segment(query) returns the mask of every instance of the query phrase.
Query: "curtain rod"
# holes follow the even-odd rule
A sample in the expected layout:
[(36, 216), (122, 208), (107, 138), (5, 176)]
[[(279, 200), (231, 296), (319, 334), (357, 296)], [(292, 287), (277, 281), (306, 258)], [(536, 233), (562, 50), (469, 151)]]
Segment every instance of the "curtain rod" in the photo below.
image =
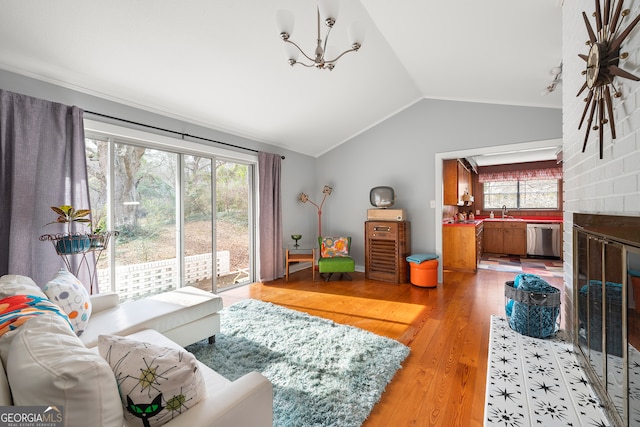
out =
[[(86, 110), (82, 110), (86, 113), (98, 116), (131, 124), (165, 132), (177, 135), (179, 135), (183, 138), (187, 137), (205, 141), (223, 145), (235, 148), (254, 152), (258, 153), (260, 151), (253, 149), (244, 147), (207, 138), (171, 130), (141, 123), (125, 119), (120, 118)], [(285, 160), (285, 155), (280, 155), (281, 159)]]

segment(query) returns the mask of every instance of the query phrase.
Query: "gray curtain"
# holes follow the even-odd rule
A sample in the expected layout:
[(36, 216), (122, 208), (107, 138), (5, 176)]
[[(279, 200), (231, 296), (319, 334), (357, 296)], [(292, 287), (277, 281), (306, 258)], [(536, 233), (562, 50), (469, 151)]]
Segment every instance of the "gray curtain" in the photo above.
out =
[(259, 152), (259, 238), (260, 245), (259, 249), (260, 281), (270, 281), (284, 276), (284, 264), (282, 230), (281, 193), (281, 157), (275, 154)]
[[(45, 225), (56, 220), (57, 215), (51, 210), (50, 206), (71, 205), (77, 208), (90, 209), (86, 165), (83, 118), (83, 111), (75, 107), (71, 107), (6, 91), (0, 89), (0, 275), (15, 274), (31, 277), (39, 286), (45, 285), (65, 264), (56, 253), (52, 242), (39, 240), (40, 235), (64, 233), (64, 224)], [(79, 228), (74, 231), (85, 232), (89, 230)], [(84, 284), (90, 283), (80, 277)]]

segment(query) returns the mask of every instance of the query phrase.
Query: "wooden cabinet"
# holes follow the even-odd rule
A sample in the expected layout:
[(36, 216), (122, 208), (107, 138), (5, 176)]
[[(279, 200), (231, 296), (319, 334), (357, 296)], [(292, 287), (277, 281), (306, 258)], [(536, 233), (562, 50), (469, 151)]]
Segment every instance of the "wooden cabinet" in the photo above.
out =
[(485, 222), (484, 225), (483, 239), (484, 239), (483, 245), (483, 249), (485, 253), (497, 253), (495, 254), (503, 253), (504, 244), (503, 243), (503, 229), (502, 222), (492, 221), (490, 222)]
[(481, 256), (482, 250), (483, 223), (474, 226), (472, 225), (447, 225), (443, 226), (443, 268), (449, 270), (475, 272), (477, 268), (477, 264)]
[(504, 222), (503, 241), (503, 253), (524, 256), (526, 255), (527, 247), (526, 223), (522, 222)]
[(486, 221), (484, 224), (484, 245), (483, 249), (485, 253), (506, 254), (525, 256), (527, 249), (526, 222), (516, 221), (501, 221)]
[(461, 201), (463, 195), (467, 192), (471, 195), (472, 193), (472, 184), (471, 173), (459, 160), (453, 159), (451, 160), (443, 160), (443, 205), (458, 205)]
[(483, 250), (483, 241), (484, 229), (484, 225), (483, 223), (479, 223), (476, 227), (476, 263), (477, 265), (480, 261), (482, 256)]
[(396, 283), (407, 283), (409, 279), (409, 269), (406, 257), (410, 255), (411, 248), (410, 243), (410, 221), (365, 221), (365, 278)]

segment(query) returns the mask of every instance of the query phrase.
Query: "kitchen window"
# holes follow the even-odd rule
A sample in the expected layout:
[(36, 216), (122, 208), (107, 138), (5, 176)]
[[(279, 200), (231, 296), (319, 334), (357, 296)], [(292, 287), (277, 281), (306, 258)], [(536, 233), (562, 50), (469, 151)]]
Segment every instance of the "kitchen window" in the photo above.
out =
[(483, 182), (484, 208), (486, 210), (500, 209), (505, 206), (509, 209), (524, 209), (528, 210), (545, 209), (558, 209), (559, 205), (558, 201), (559, 183), (558, 179), (543, 179), (525, 180), (515, 179), (517, 180), (497, 181), (487, 181)]

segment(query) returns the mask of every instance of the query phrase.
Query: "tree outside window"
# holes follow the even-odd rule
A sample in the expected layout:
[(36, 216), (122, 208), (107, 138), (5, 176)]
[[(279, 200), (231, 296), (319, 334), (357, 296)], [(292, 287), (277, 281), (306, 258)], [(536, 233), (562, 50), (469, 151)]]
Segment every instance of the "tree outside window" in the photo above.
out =
[(487, 181), (483, 183), (484, 203), (484, 210), (500, 209), (505, 206), (509, 209), (523, 209), (527, 210), (546, 209), (559, 209), (558, 194), (559, 189), (558, 180), (554, 179), (548, 180), (521, 180), (499, 181)]

